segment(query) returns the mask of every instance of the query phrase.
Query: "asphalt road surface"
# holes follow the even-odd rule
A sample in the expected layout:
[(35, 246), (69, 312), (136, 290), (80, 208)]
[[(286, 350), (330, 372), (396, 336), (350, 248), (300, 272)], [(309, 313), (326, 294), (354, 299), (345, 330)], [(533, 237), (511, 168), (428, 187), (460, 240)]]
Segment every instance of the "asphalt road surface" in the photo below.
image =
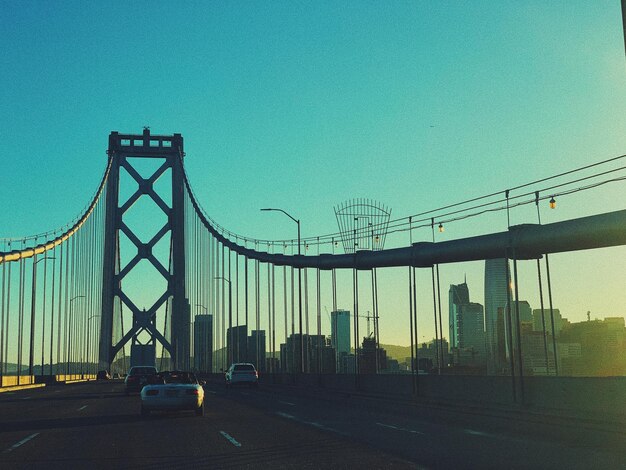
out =
[(123, 382), (101, 381), (0, 393), (0, 469), (39, 468), (130, 468), (134, 469), (197, 468), (331, 469), (422, 468), (478, 469), (487, 468), (567, 468), (626, 468), (626, 433), (618, 426), (591, 421), (537, 417), (506, 411), (486, 414), (475, 410), (420, 406), (400, 402), (263, 384), (257, 389), (246, 388), (227, 390), (222, 383), (205, 386), (206, 412), (203, 418), (191, 412), (173, 412), (141, 417), (139, 395), (125, 396)]

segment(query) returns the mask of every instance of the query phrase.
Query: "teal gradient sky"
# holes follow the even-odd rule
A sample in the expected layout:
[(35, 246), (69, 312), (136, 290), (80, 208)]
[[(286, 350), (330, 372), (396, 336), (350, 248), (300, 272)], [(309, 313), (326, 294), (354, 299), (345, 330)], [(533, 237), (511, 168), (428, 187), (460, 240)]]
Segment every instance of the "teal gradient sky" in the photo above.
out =
[[(63, 226), (80, 213), (97, 187), (106, 163), (107, 136), (111, 130), (139, 134), (145, 125), (157, 134), (182, 133), (185, 139), (186, 167), (194, 190), (206, 211), (224, 227), (251, 237), (278, 239), (294, 237), (293, 223), (277, 214), (260, 213), (259, 207), (280, 206), (302, 220), (303, 237), (337, 231), (333, 206), (354, 197), (370, 197), (392, 207), (396, 218), (506, 188), (626, 153), (626, 83), (622, 21), (619, 1), (596, 1), (354, 2), (54, 2), (32, 1), (4, 3), (0, 22), (0, 134), (3, 148), (0, 199), (4, 214), (0, 226), (0, 237), (21, 237)], [(565, 315), (579, 322), (589, 309), (601, 316), (626, 315), (622, 248), (555, 258), (555, 282), (561, 290), (559, 304)], [(558, 210), (542, 213), (544, 223), (624, 208), (624, 183), (560, 201)], [(444, 296), (450, 283), (460, 283), (467, 272), (472, 299), (482, 303), (482, 264), (442, 268)], [(506, 216), (500, 216), (447, 228), (445, 236), (450, 238), (506, 230)], [(399, 320), (381, 326), (384, 341), (402, 343), (406, 325)], [(515, 213), (513, 223), (535, 222), (533, 211)], [(590, 283), (583, 273), (588, 269), (602, 274)], [(402, 310), (404, 306), (388, 299), (388, 310)], [(390, 273), (389, 293), (397, 284)]]

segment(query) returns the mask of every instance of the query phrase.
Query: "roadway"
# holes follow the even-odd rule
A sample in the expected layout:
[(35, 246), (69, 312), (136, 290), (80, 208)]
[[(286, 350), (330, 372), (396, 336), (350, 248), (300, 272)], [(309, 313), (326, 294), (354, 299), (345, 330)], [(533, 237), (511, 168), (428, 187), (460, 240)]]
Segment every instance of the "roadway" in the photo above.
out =
[(513, 412), (481, 413), (476, 411), (417, 405), (350, 395), (263, 384), (257, 389), (226, 389), (220, 382), (206, 385), (206, 412), (204, 418), (185, 412), (153, 415), (145, 419), (139, 416), (139, 396), (125, 396), (123, 382), (103, 381), (0, 393), (0, 468), (196, 468), (368, 468), (521, 468), (626, 468), (626, 433), (619, 427), (591, 421), (530, 416)]

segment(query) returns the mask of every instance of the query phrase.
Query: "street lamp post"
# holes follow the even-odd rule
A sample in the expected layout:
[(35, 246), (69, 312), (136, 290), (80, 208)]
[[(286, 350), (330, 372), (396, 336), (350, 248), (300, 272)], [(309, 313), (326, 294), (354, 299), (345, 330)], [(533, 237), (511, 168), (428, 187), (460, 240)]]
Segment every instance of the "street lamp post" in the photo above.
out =
[(230, 280), (220, 276), (216, 277), (215, 276), (215, 280), (222, 280), (228, 283), (229, 289), (229, 321), (230, 343), (230, 348), (227, 347), (227, 355), (228, 365), (233, 364), (233, 349), (234, 343), (233, 339), (232, 314), (232, 285)]
[(67, 355), (66, 374), (70, 375), (69, 374), (69, 367), (71, 356), (71, 341), (72, 319), (72, 305), (73, 301), (79, 298), (85, 298), (85, 295), (78, 295), (69, 300), (69, 318), (68, 325), (67, 348)]
[[(299, 308), (299, 319), (300, 341), (300, 373), (304, 372), (304, 349), (303, 334), (302, 299), (302, 291), (301, 268), (298, 268), (298, 286)], [(301, 244), (300, 221), (299, 219), (296, 219), (288, 213), (282, 209), (276, 208), (264, 208), (260, 211), (276, 211), (281, 212), (286, 215), (291, 219), (297, 224), (298, 252), (298, 255), (301, 255)]]

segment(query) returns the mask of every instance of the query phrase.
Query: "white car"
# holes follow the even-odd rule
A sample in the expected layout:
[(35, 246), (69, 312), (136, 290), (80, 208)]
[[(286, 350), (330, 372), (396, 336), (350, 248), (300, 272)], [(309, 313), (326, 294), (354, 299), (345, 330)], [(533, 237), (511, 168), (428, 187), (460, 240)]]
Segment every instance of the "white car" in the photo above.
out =
[(249, 363), (235, 363), (230, 366), (225, 375), (226, 384), (228, 388), (238, 384), (247, 384), (252, 387), (258, 387), (258, 373), (253, 364)]
[(147, 385), (145, 385), (141, 391), (141, 415), (146, 416), (153, 411), (186, 410), (194, 411), (196, 415), (204, 416), (204, 391), (203, 389), (204, 381), (199, 382), (193, 373), (180, 371), (172, 371), (170, 372), (162, 372), (153, 377)]

